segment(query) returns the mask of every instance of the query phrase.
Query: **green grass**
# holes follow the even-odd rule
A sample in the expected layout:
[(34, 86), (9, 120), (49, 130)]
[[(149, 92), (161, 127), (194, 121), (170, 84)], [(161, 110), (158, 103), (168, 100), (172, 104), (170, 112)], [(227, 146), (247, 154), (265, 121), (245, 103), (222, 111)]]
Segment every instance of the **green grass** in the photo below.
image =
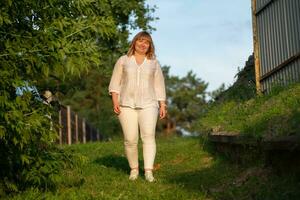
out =
[(300, 134), (300, 83), (297, 83), (288, 87), (279, 89), (274, 89), (271, 94), (257, 97), (246, 101), (240, 102), (231, 100), (216, 104), (210, 107), (207, 115), (199, 120), (199, 132), (206, 132), (212, 130), (234, 132), (260, 138), (268, 138), (272, 137), (293, 135)]
[[(69, 146), (65, 146), (65, 148), (72, 149), (77, 153), (85, 155), (88, 159), (85, 165), (80, 168), (66, 171), (62, 174), (63, 180), (58, 187), (57, 191), (51, 192), (44, 192), (32, 189), (8, 198), (17, 200), (30, 199), (101, 199), (107, 200), (122, 199), (137, 199), (141, 200), (154, 199), (178, 199), (182, 200), (199, 199), (236, 199), (240, 200), (245, 199), (268, 199), (272, 200), (281, 199), (300, 199), (300, 186), (299, 179), (287, 177), (282, 178), (272, 174), (269, 170), (254, 166), (246, 168), (231, 164), (219, 157), (215, 157), (204, 151), (202, 141), (198, 138), (180, 138), (176, 137), (164, 138), (157, 138), (157, 145), (156, 170), (154, 174), (157, 180), (155, 183), (147, 183), (141, 175), (138, 180), (133, 182), (128, 180), (129, 167), (124, 154), (123, 142), (119, 139), (110, 142), (81, 144)], [(142, 160), (140, 160), (141, 164), (142, 169)]]

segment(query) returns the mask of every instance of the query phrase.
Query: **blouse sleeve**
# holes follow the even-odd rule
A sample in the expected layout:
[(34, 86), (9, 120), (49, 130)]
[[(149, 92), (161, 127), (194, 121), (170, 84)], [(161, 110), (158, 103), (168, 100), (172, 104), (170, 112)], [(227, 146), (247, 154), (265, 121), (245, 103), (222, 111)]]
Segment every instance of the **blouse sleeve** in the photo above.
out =
[(155, 90), (157, 101), (166, 101), (166, 97), (165, 84), (163, 74), (159, 63), (157, 61), (156, 63), (156, 70), (154, 80), (154, 84)]
[(110, 96), (112, 92), (118, 93), (118, 94), (120, 93), (122, 77), (123, 65), (123, 60), (121, 56), (117, 61), (114, 67), (112, 75), (109, 86), (108, 91), (109, 89), (109, 91)]

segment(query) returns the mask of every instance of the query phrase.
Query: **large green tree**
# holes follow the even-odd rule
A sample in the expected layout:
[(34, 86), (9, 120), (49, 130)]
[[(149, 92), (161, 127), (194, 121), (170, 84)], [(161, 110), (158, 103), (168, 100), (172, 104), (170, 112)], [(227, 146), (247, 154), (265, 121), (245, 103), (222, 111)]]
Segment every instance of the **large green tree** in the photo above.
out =
[(169, 72), (170, 66), (164, 66), (163, 70), (166, 81), (167, 92), (168, 110), (168, 115), (165, 121), (164, 125), (165, 129), (165, 133), (170, 134), (175, 131), (176, 128), (180, 128), (190, 132), (196, 132), (196, 128), (195, 128), (197, 120), (205, 113), (206, 109), (206, 91), (208, 84), (195, 75), (191, 70), (185, 76), (181, 77), (170, 75)]
[[(149, 30), (148, 21), (152, 19), (150, 14), (152, 10), (147, 6), (143, 0), (130, 0), (126, 1), (116, 0), (41, 0), (37, 1), (31, 0), (2, 0), (0, 4), (0, 130), (0, 189), (13, 191), (33, 185), (47, 187), (55, 182), (55, 176), (59, 169), (57, 150), (52, 142), (56, 140), (55, 124), (51, 123), (49, 116), (54, 114), (50, 108), (35, 98), (31, 92), (26, 92), (21, 96), (17, 96), (16, 89), (26, 85), (37, 87), (41, 92), (45, 89), (58, 90), (64, 93), (80, 86), (78, 80), (75, 87), (70, 87), (76, 77), (84, 77), (88, 74), (112, 61), (121, 52), (128, 35), (129, 28), (142, 27)], [(105, 69), (101, 73), (105, 74)]]
[[(115, 1), (107, 1), (104, 15), (112, 16), (114, 24), (117, 28), (114, 35), (110, 39), (97, 43), (102, 55), (102, 61), (99, 65), (88, 72), (83, 74), (78, 78), (61, 82), (57, 88), (53, 88), (53, 90), (59, 90), (63, 104), (71, 105), (74, 110), (80, 113), (81, 117), (84, 117), (91, 123), (100, 130), (100, 133), (109, 136), (115, 135), (120, 133), (120, 127), (117, 119), (112, 110), (111, 98), (109, 97), (107, 89), (114, 65), (118, 57), (122, 54), (126, 53), (129, 45), (128, 39), (130, 30), (137, 28), (150, 31), (154, 30), (149, 24), (149, 22), (155, 19), (152, 15), (154, 8), (151, 8), (145, 4), (143, 0), (132, 0), (127, 2)], [(55, 84), (49, 84), (52, 85), (55, 87)]]

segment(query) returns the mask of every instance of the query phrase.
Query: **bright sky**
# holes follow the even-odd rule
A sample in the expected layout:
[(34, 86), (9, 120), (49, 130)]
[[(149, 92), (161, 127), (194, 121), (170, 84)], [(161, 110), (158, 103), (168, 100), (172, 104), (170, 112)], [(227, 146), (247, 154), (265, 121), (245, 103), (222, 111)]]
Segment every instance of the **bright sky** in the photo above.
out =
[[(162, 65), (170, 65), (170, 75), (185, 76), (190, 69), (200, 78), (209, 84), (208, 91), (216, 90), (223, 82), (227, 86), (231, 85), (234, 81), (234, 76), (238, 71), (238, 67), (242, 68), (253, 50), (252, 43), (251, 1), (252, 0), (146, 0), (149, 5), (155, 5), (159, 8), (155, 11), (154, 16), (161, 18), (151, 24), (157, 29), (152, 34), (158, 59)], [(133, 35), (140, 31), (135, 31), (130, 39), (134, 36)]]

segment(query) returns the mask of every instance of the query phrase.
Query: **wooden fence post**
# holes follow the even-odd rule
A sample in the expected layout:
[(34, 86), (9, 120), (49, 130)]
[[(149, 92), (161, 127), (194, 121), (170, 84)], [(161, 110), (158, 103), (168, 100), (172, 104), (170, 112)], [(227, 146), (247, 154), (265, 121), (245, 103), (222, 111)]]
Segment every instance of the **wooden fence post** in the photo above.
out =
[(68, 141), (67, 141), (70, 146), (72, 142), (71, 139), (72, 139), (71, 136), (71, 111), (70, 106), (67, 106), (67, 137)]
[[(77, 113), (73, 112), (74, 118), (73, 120), (71, 106), (61, 106), (61, 108), (59, 111), (59, 124), (60, 126), (58, 131), (59, 133), (59, 144), (62, 145), (65, 143), (69, 145), (73, 143), (79, 143), (81, 142), (85, 144), (86, 143), (88, 138), (90, 138), (89, 141), (100, 140), (101, 140), (101, 135), (99, 130), (92, 127), (86, 122), (85, 118), (80, 118)], [(72, 130), (75, 135), (72, 136)], [(73, 142), (72, 141), (73, 138)]]
[(100, 140), (100, 136), (99, 129), (97, 129), (97, 135), (96, 136), (98, 142)]
[(75, 142), (78, 143), (78, 116), (79, 115), (75, 114)]
[(89, 129), (90, 141), (93, 141), (93, 134), (94, 130), (93, 127), (91, 127), (90, 123), (89, 125)]
[(86, 142), (86, 125), (84, 117), (82, 120), (82, 137), (84, 138), (82, 138), (84, 145)]
[(61, 117), (62, 113), (61, 108), (59, 111), (59, 144), (62, 145), (62, 115)]

